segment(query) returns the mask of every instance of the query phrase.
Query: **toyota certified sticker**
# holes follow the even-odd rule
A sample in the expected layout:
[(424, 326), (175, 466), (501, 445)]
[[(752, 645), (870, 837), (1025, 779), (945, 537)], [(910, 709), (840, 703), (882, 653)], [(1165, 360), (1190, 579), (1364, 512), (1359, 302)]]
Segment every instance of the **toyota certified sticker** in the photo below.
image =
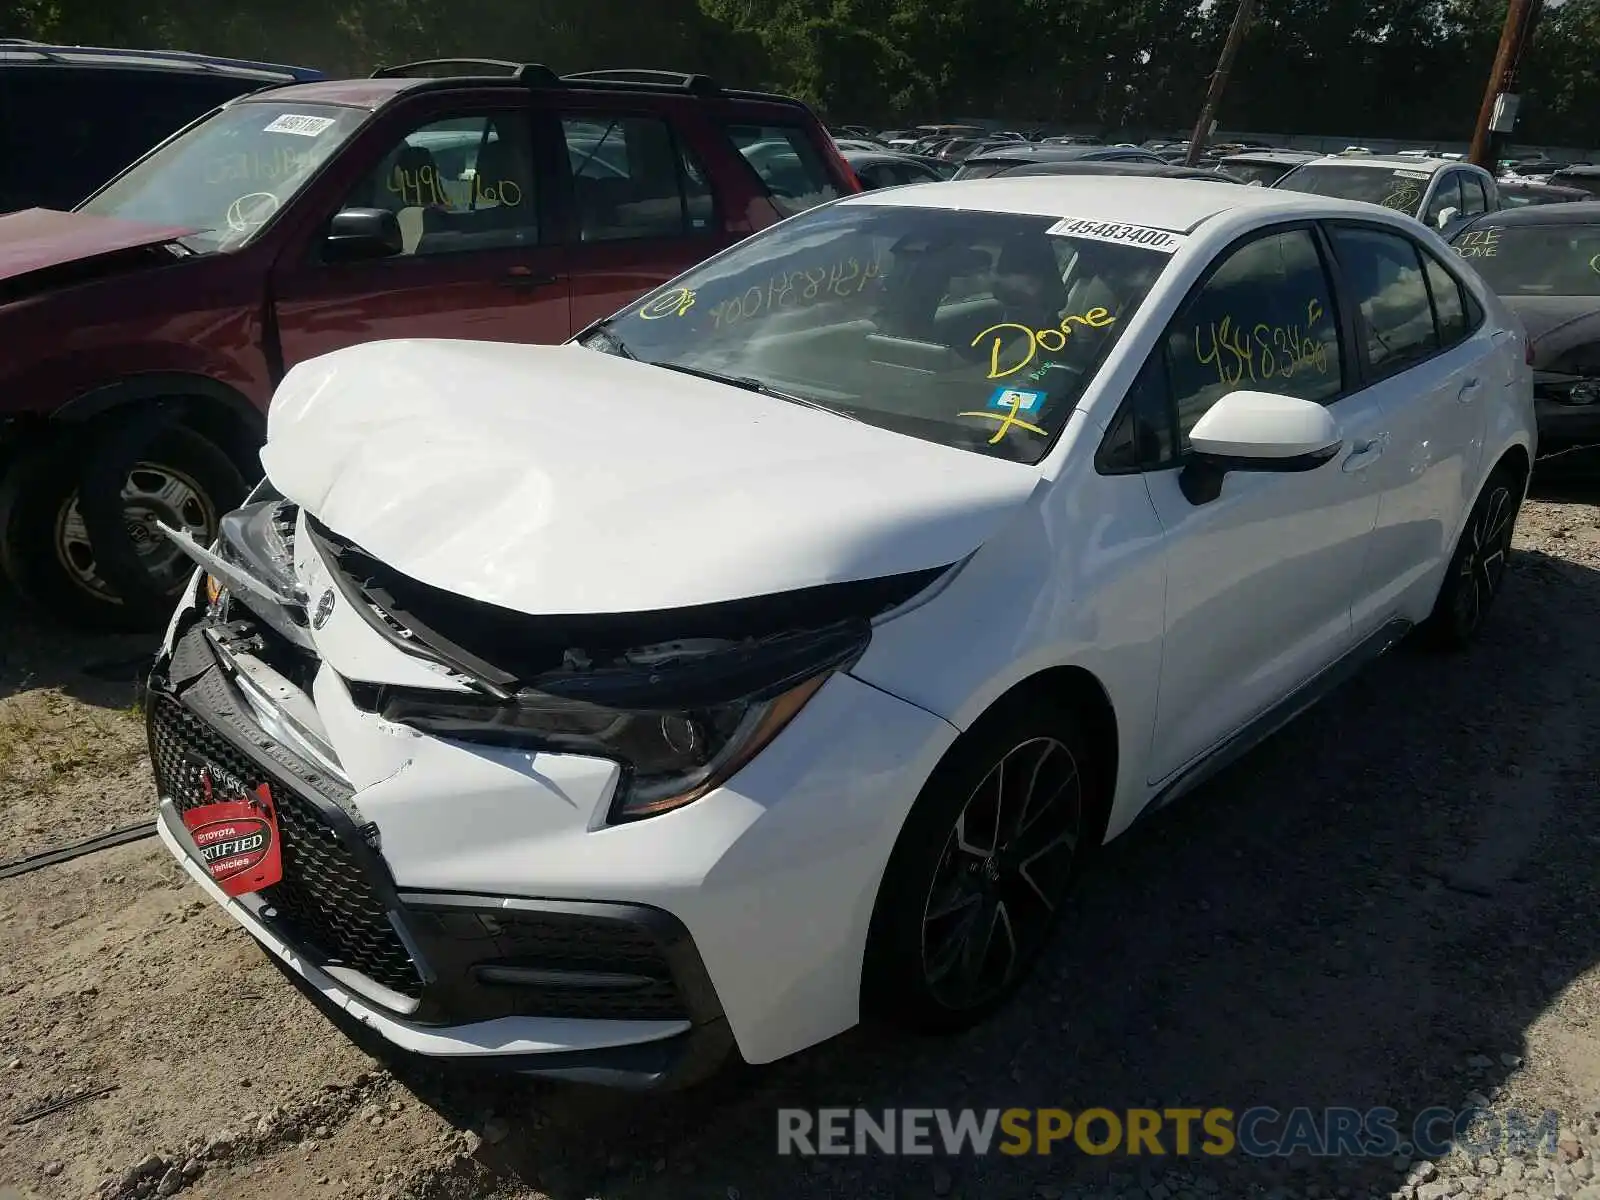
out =
[[(282, 879), (281, 850), (276, 814), (268, 785), (262, 783), (248, 793), (195, 806), (183, 814), (184, 823), (210, 875), (229, 896), (239, 896), (273, 886)], [(215, 793), (212, 772), (206, 768), (201, 775), (201, 784), (208, 801)]]

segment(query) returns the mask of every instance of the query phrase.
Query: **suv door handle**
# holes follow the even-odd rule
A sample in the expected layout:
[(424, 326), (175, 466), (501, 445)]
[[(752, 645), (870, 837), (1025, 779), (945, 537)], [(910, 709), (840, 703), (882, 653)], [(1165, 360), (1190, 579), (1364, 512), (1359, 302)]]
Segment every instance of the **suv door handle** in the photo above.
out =
[(519, 291), (526, 291), (554, 284), (559, 281), (559, 276), (552, 274), (535, 274), (528, 268), (519, 268), (513, 267), (497, 281), (497, 285)]
[(1480, 381), (1476, 376), (1465, 381), (1458, 392), (1457, 400), (1462, 403), (1470, 403), (1476, 396), (1480, 388)]
[(1351, 453), (1342, 461), (1341, 468), (1345, 473), (1353, 473), (1369, 468), (1380, 458), (1389, 441), (1389, 434), (1385, 432), (1355, 445)]

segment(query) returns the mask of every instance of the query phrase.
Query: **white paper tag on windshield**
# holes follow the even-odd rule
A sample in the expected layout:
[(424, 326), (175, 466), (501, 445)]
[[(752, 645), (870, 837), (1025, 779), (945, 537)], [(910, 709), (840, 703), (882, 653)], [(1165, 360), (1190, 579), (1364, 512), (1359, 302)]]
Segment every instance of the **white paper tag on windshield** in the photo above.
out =
[(1074, 218), (1064, 218), (1046, 230), (1047, 234), (1135, 246), (1169, 254), (1174, 253), (1187, 241), (1185, 236), (1168, 230), (1137, 225), (1096, 221)]
[(291, 134), (315, 138), (335, 123), (335, 119), (317, 116), (285, 113), (277, 117), (264, 128), (264, 132)]
[(1429, 173), (1403, 169), (1397, 169), (1393, 172), (1393, 176), (1416, 180), (1428, 180), (1432, 177)]

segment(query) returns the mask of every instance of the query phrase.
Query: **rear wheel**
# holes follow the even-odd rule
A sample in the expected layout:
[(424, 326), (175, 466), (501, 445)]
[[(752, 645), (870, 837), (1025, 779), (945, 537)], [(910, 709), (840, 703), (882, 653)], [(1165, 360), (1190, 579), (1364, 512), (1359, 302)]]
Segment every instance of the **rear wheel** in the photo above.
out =
[(1493, 470), (1467, 520), (1433, 610), (1422, 630), (1429, 643), (1442, 648), (1463, 648), (1477, 636), (1502, 585), (1505, 576), (1523, 491), (1521, 479), (1509, 466), (1502, 465)]
[(1034, 696), (1007, 703), (975, 726), (930, 777), (901, 834), (880, 887), (865, 964), (863, 1002), (868, 1013), (921, 1032), (948, 1032), (971, 1026), (1003, 1003), (1028, 976), (1047, 944), (1070, 888), (1104, 832), (1102, 793), (1094, 754), (1071, 711)]
[[(204, 545), (215, 537), (219, 518), (242, 499), (246, 485), (224, 452), (196, 433), (174, 425), (151, 440), (134, 463), (116, 473), (120, 481), (113, 504), (118, 515), (117, 531), (126, 541), (123, 558), (134, 565), (113, 580), (105, 569), (103, 549), (89, 533), (79, 484), (82, 463), (64, 443), (35, 453), (8, 473), (0, 495), (0, 562), (21, 594), (49, 614), (69, 623), (95, 628), (143, 630), (157, 626), (168, 615), (172, 599), (192, 570), (192, 563), (160, 533), (157, 522), (191, 533)], [(134, 587), (122, 582), (131, 575)]]

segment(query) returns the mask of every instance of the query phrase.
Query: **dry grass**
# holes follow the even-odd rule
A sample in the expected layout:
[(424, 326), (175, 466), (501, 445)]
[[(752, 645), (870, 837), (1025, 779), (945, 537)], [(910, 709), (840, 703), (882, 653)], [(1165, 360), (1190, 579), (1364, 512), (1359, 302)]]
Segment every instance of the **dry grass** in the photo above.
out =
[(132, 760), (136, 760), (143, 750), (143, 729), (137, 705), (121, 709), (105, 709), (86, 705), (54, 687), (22, 692), (0, 701), (0, 795), (24, 789), (46, 790), (72, 783), (78, 779), (124, 768)]

